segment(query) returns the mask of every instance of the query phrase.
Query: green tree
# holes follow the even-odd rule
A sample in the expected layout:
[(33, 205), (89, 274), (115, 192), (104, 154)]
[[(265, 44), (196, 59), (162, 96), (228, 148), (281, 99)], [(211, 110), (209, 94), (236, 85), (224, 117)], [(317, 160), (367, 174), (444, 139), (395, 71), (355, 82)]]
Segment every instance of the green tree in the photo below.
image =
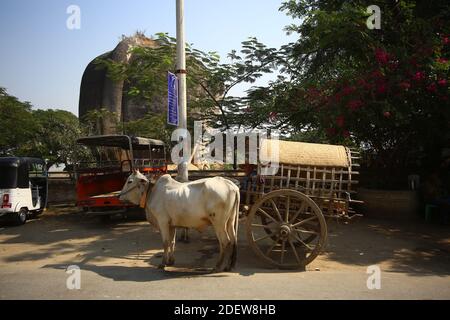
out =
[(75, 161), (74, 154), (77, 147), (76, 140), (81, 136), (81, 130), (78, 119), (75, 115), (67, 111), (61, 110), (50, 110), (36, 110), (32, 112), (36, 127), (33, 137), (26, 149), (23, 149), (19, 152), (24, 155), (31, 155), (41, 157), (47, 160), (48, 168), (54, 164), (63, 164), (67, 165)]
[(150, 113), (148, 113), (141, 119), (134, 121), (130, 121), (125, 123), (123, 129), (125, 134), (136, 136), (146, 137), (150, 138), (159, 139), (165, 142), (168, 147), (171, 143), (171, 134), (172, 130), (167, 126), (166, 119), (165, 115)]
[[(235, 49), (228, 56), (231, 62), (221, 63), (219, 55), (214, 52), (203, 52), (187, 44), (187, 75), (189, 115), (190, 121), (200, 119), (209, 121), (209, 125), (225, 128), (242, 124), (242, 118), (245, 114), (246, 97), (237, 97), (230, 94), (231, 89), (242, 83), (252, 83), (264, 74), (271, 71), (276, 60), (278, 51), (273, 48), (267, 48), (253, 37), (242, 43), (242, 49), (239, 54)], [(165, 33), (157, 33), (154, 39), (158, 45), (154, 48), (146, 47), (135, 47), (130, 50), (134, 57), (128, 63), (119, 63), (109, 59), (101, 59), (97, 61), (99, 65), (107, 68), (108, 74), (112, 79), (125, 81), (128, 88), (128, 94), (135, 99), (148, 102), (156, 98), (167, 97), (167, 71), (176, 71), (176, 39)]]
[(17, 153), (19, 149), (27, 145), (32, 138), (36, 129), (36, 125), (32, 116), (30, 103), (20, 101), (15, 97), (8, 95), (4, 88), (0, 88), (0, 155), (4, 156), (13, 155)]
[(113, 130), (118, 131), (119, 127), (119, 123), (117, 114), (108, 110), (105, 108), (101, 108), (99, 109), (94, 109), (87, 112), (83, 119), (82, 119), (84, 123), (83, 128), (87, 135), (101, 135), (106, 130), (104, 126), (110, 126)]
[(39, 157), (47, 160), (48, 168), (54, 164), (66, 164), (73, 163), (74, 159), (74, 154), (77, 149), (75, 142), (82, 133), (77, 117), (68, 111), (60, 110), (33, 110), (31, 105), (27, 102), (21, 102), (15, 97), (8, 95), (5, 89), (0, 88), (0, 134), (0, 155), (5, 156), (22, 156)]
[(395, 173), (400, 169), (422, 165), (439, 159), (439, 150), (449, 142), (449, 124), (450, 118), (449, 91), (450, 27), (447, 22), (450, 15), (450, 6), (447, 1), (433, 1), (432, 5), (426, 2), (385, 0), (376, 2), (382, 11), (381, 30), (368, 30), (366, 23), (368, 17), (367, 8), (372, 3), (368, 1), (291, 0), (284, 2), (281, 8), (300, 22), (287, 27), (287, 31), (298, 35), (297, 42), (282, 46), (283, 59), (278, 60), (282, 77), (268, 87), (256, 88), (249, 93), (250, 117), (260, 123), (269, 122), (273, 126), (295, 134), (307, 131), (317, 131), (333, 143), (355, 143), (365, 151), (366, 164), (379, 169), (388, 169)]

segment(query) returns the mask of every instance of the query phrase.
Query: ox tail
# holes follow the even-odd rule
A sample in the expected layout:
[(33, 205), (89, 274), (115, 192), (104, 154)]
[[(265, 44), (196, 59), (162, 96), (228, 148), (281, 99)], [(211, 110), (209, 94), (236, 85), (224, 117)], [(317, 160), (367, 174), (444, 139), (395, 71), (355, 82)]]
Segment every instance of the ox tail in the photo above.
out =
[(234, 224), (235, 222), (234, 228), (235, 226), (235, 235), (234, 239), (233, 248), (231, 259), (231, 268), (234, 268), (236, 264), (237, 258), (238, 240), (238, 236), (239, 216), (240, 192), (238, 190), (236, 193), (234, 206), (233, 207), (233, 211), (235, 215), (235, 219)]

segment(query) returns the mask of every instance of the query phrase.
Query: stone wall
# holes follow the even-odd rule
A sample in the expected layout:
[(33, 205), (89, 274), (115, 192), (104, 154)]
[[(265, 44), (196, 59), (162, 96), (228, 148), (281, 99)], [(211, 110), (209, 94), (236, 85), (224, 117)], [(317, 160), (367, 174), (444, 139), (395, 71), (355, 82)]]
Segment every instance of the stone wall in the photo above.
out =
[(376, 190), (360, 188), (357, 195), (357, 199), (364, 201), (362, 208), (362, 212), (366, 217), (373, 218), (400, 220), (415, 220), (420, 218), (420, 201), (418, 193), (416, 191), (402, 190)]
[(48, 200), (48, 204), (75, 204), (76, 200), (76, 186), (74, 181), (70, 179), (49, 179), (48, 190), (49, 196)]

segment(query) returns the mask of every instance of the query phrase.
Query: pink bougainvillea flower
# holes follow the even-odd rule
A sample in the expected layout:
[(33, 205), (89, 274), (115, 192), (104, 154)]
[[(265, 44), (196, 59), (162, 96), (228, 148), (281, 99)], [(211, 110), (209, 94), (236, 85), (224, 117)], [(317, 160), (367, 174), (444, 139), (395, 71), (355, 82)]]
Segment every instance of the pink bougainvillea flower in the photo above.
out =
[(449, 37), (445, 36), (447, 37), (443, 37), (443, 43), (445, 44), (449, 44), (450, 42), (450, 41)]
[(446, 86), (447, 84), (447, 80), (445, 79), (439, 79), (438, 82), (439, 85), (442, 86)]
[(328, 136), (332, 136), (336, 134), (336, 129), (332, 127), (330, 128), (328, 128), (326, 129), (327, 133)]
[(442, 96), (441, 95), (440, 100), (445, 101), (449, 100), (448, 99), (448, 96), (444, 96), (446, 95)]
[(415, 73), (413, 77), (414, 80), (416, 81), (420, 81), (424, 79), (425, 77), (425, 76), (424, 72), (419, 71)]
[(373, 85), (370, 83), (365, 80), (367, 79), (359, 79), (357, 83), (358, 85), (359, 86), (365, 89), (365, 90), (369, 90), (371, 89)]
[(417, 59), (415, 58), (411, 58), (409, 63), (413, 66), (417, 67), (418, 63), (417, 64)]
[(377, 86), (377, 93), (380, 94), (384, 94), (386, 92), (387, 88), (385, 83), (379, 83)]
[(411, 86), (411, 85), (408, 81), (404, 81), (399, 83), (400, 88), (402, 88), (404, 90), (408, 90)]
[(432, 82), (434, 83), (431, 83), (431, 84), (427, 86), (427, 90), (430, 92), (435, 93), (437, 90), (436, 83)]
[(321, 94), (320, 90), (316, 89), (318, 88), (312, 87), (308, 89), (308, 95), (311, 97), (316, 97), (320, 95)]
[(362, 79), (358, 79), (357, 84), (360, 86), (365, 86), (367, 82), (366, 81), (365, 79), (361, 78)]
[(388, 66), (391, 71), (393, 71), (397, 70), (399, 65), (398, 61), (393, 62), (389, 63), (389, 66)]
[(375, 56), (378, 63), (383, 64), (387, 64), (389, 61), (389, 54), (385, 51), (383, 49), (377, 48), (375, 51)]
[(336, 120), (336, 124), (337, 126), (342, 128), (345, 124), (345, 117), (342, 115), (341, 115), (337, 117)]
[(445, 58), (439, 58), (438, 57), (437, 62), (444, 64), (445, 64), (449, 61)]
[(348, 130), (344, 130), (342, 133), (343, 137), (347, 137), (346, 138), (350, 137), (350, 132)]
[(336, 102), (340, 102), (342, 97), (342, 94), (340, 93), (336, 93), (334, 96)]
[(389, 111), (385, 111), (383, 114), (384, 117), (386, 118), (390, 118), (391, 117), (391, 113)]
[(376, 70), (372, 72), (371, 76), (375, 78), (379, 78), (383, 77), (383, 75), (381, 71), (380, 70)]
[(279, 115), (275, 112), (270, 112), (269, 116), (269, 120), (271, 121), (275, 121), (277, 119), (277, 115)]
[(367, 90), (371, 90), (372, 89), (374, 85), (371, 83), (365, 83), (367, 84), (363, 87)]
[(348, 86), (344, 87), (342, 91), (343, 95), (348, 95), (355, 91), (355, 87), (351, 86)]
[(350, 110), (354, 111), (360, 108), (363, 104), (360, 100), (353, 100), (349, 101), (347, 105)]

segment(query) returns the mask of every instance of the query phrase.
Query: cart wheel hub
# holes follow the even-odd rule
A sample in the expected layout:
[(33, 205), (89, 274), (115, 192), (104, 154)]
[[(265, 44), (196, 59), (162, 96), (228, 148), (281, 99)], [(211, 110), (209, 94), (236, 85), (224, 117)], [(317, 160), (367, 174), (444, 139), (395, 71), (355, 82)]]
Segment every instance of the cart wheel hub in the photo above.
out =
[(282, 225), (280, 228), (280, 235), (283, 239), (287, 238), (290, 234), (291, 233), (291, 229), (289, 225)]

